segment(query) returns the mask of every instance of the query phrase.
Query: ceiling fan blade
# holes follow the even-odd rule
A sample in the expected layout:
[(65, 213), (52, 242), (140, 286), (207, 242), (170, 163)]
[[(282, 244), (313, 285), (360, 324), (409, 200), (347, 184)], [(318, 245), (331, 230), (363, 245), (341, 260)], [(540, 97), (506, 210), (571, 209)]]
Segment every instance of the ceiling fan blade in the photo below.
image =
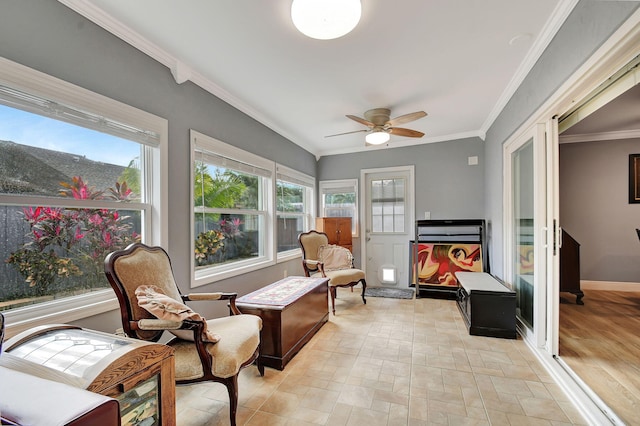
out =
[(363, 130), (352, 131), (343, 133), (336, 134), (324, 136), (325, 138), (338, 136), (350, 134), (354, 133), (367, 132), (370, 130), (363, 129)]
[(424, 136), (424, 133), (415, 130), (403, 128), (397, 128), (393, 127), (388, 130), (391, 134), (398, 136), (412, 137), (417, 138)]
[(407, 123), (418, 119), (427, 116), (427, 112), (422, 111), (415, 112), (399, 116), (390, 120), (385, 123), (385, 126), (389, 126), (392, 127), (401, 124)]
[(351, 119), (366, 126), (370, 127), (374, 127), (376, 125), (375, 124), (365, 119), (352, 115), (346, 115), (346, 117)]

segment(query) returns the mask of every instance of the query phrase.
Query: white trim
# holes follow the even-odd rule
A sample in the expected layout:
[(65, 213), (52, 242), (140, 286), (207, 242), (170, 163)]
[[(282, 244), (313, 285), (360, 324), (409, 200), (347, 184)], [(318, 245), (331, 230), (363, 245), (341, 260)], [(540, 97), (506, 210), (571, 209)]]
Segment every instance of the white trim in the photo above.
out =
[(321, 217), (325, 215), (324, 208), (324, 190), (334, 188), (352, 188), (355, 194), (355, 198), (353, 216), (353, 220), (352, 237), (356, 239), (359, 235), (360, 222), (358, 188), (358, 179), (341, 179), (337, 180), (325, 180), (319, 182), (318, 196), (319, 200), (319, 214)]
[[(149, 202), (152, 206), (151, 217), (152, 229), (144, 236), (150, 239), (146, 243), (168, 247), (168, 120), (54, 77), (14, 62), (0, 56), (0, 83), (37, 96), (70, 105), (95, 114), (105, 116), (121, 123), (133, 123), (140, 128), (147, 129), (160, 135), (159, 146), (153, 149), (153, 153), (144, 159), (147, 165), (151, 162), (151, 173), (156, 183), (152, 186), (148, 179), (144, 180), (149, 185), (146, 189), (150, 195)], [(146, 218), (144, 222), (149, 223)]]
[(219, 156), (228, 158), (249, 165), (253, 165), (262, 168), (271, 172), (271, 176), (275, 178), (275, 163), (272, 161), (247, 151), (191, 129), (190, 132), (190, 137), (200, 150), (213, 153)]
[(57, 0), (60, 2), (170, 69), (176, 83), (180, 84), (188, 80), (253, 118), (316, 156), (316, 160), (323, 156), (357, 152), (369, 149), (382, 149), (388, 147), (402, 147), (474, 137), (484, 140), (486, 133), (555, 35), (579, 0), (561, 0), (542, 29), (538, 37), (480, 129), (456, 134), (449, 134), (438, 137), (421, 139), (417, 144), (415, 140), (405, 140), (382, 145), (376, 148), (363, 147), (355, 150), (351, 149), (319, 150), (305, 141), (300, 140), (278, 124), (270, 117), (252, 107), (209, 79), (185, 64), (176, 57), (148, 40), (140, 34), (120, 22), (98, 7), (84, 0)]
[(4, 58), (0, 56), (0, 83), (27, 93), (31, 93), (39, 97), (62, 103), (101, 116), (105, 116), (120, 123), (136, 123), (136, 125), (157, 133), (161, 132), (164, 119), (132, 106), (123, 103), (30, 68)]
[[(523, 136), (537, 123), (545, 123), (553, 117), (567, 113), (577, 104), (583, 101), (597, 87), (617, 72), (638, 55), (640, 48), (640, 10), (636, 10), (602, 46), (534, 112), (528, 118), (504, 143), (507, 144)], [(565, 372), (560, 362), (551, 354), (552, 348), (541, 348), (531, 347), (532, 350), (577, 407), (590, 424), (598, 425), (613, 424), (622, 424), (613, 416), (607, 417), (602, 410), (607, 410), (605, 405), (599, 403), (597, 399), (590, 398), (587, 390), (581, 388), (580, 381)], [(553, 303), (559, 303), (558, 298), (550, 295), (549, 300)], [(558, 330), (552, 330), (553, 338), (557, 340)], [(525, 339), (526, 344), (532, 345), (529, 340)], [(558, 185), (556, 180), (552, 185)], [(509, 237), (505, 233), (505, 239)]]
[(362, 195), (362, 201), (360, 204), (360, 210), (359, 214), (360, 220), (360, 235), (364, 236), (360, 239), (361, 253), (360, 257), (361, 261), (360, 269), (366, 271), (367, 250), (366, 249), (367, 240), (366, 223), (366, 214), (365, 209), (369, 202), (366, 198), (366, 178), (368, 174), (383, 173), (394, 173), (392, 172), (409, 173), (409, 178), (408, 187), (406, 188), (407, 194), (407, 209), (409, 216), (408, 218), (409, 228), (406, 233), (409, 237), (409, 240), (415, 240), (415, 234), (415, 168), (414, 164), (405, 166), (400, 166), (380, 168), (365, 169), (361, 169), (360, 178), (360, 192)]
[(534, 355), (567, 397), (572, 404), (576, 407), (576, 412), (582, 415), (584, 419), (588, 424), (601, 426), (608, 425), (619, 425), (623, 422), (615, 423), (600, 410), (592, 397), (593, 395), (580, 386), (576, 380), (576, 377), (569, 374), (553, 356), (541, 348), (537, 348), (528, 340), (523, 340), (527, 345)]
[[(218, 281), (274, 265), (277, 261), (275, 234), (276, 213), (275, 209), (276, 163), (267, 159), (191, 129), (190, 134), (190, 183), (191, 217), (189, 221), (190, 225), (190, 262), (191, 288), (207, 285)], [(264, 208), (259, 210), (239, 209), (217, 209), (221, 212), (233, 214), (244, 214), (257, 215), (264, 226), (260, 241), (264, 246), (262, 255), (257, 257), (233, 262), (223, 265), (210, 265), (206, 268), (196, 270), (194, 249), (195, 237), (195, 209), (193, 204), (194, 196), (194, 164), (197, 150), (213, 153), (217, 156), (228, 158), (250, 166), (255, 166), (262, 171), (269, 172), (269, 176), (260, 176), (268, 181), (267, 185), (263, 188)]]
[(519, 138), (511, 140), (503, 145), (503, 252), (504, 261), (503, 268), (504, 280), (511, 288), (515, 288), (516, 264), (515, 236), (512, 231), (515, 227), (514, 218), (514, 180), (513, 155), (526, 145), (531, 143), (533, 182), (533, 193), (529, 194), (532, 198), (532, 211), (534, 223), (533, 233), (534, 251), (534, 258), (533, 291), (533, 326), (530, 330), (519, 316), (518, 321), (519, 331), (527, 341), (532, 341), (538, 347), (544, 346), (546, 341), (546, 309), (547, 289), (545, 285), (547, 274), (546, 249), (546, 228), (544, 224), (547, 208), (545, 194), (546, 175), (545, 129), (545, 124), (536, 124), (520, 134)]
[(637, 85), (640, 81), (640, 71), (637, 67), (639, 63), (638, 59), (636, 58), (627, 64), (613, 75), (606, 79), (602, 84), (598, 86), (583, 100), (564, 114), (559, 119), (559, 131), (561, 134), (565, 130), (584, 119), (625, 92)]
[[(276, 179), (285, 181), (290, 183), (294, 183), (298, 185), (310, 187), (315, 187), (315, 177), (306, 174), (299, 171), (283, 165), (276, 163)], [(288, 181), (287, 178), (293, 179)]]
[(636, 292), (640, 292), (640, 283), (632, 282), (620, 282), (602, 281), (580, 280), (580, 288), (583, 290), (606, 291)]
[(508, 140), (518, 138), (520, 133), (524, 132), (537, 122), (545, 122), (549, 117), (560, 116), (571, 109), (573, 105), (586, 97), (596, 87), (637, 56), (640, 43), (640, 10), (637, 10), (591, 57), (584, 62), (582, 66), (557, 89), (514, 133)]
[(301, 248), (297, 248), (291, 250), (278, 253), (277, 252), (277, 257), (276, 262), (278, 263), (282, 263), (290, 261), (298, 258), (302, 259), (302, 252)]
[(560, 28), (576, 5), (579, 0), (561, 0), (557, 5), (551, 16), (550, 20), (546, 22), (535, 42), (518, 68), (507, 86), (496, 103), (494, 107), (481, 127), (479, 131), (485, 134), (500, 114), (536, 63)]
[[(146, 243), (168, 247), (168, 121), (155, 115), (11, 61), (0, 56), (0, 84), (87, 111), (98, 115), (107, 117), (124, 124), (129, 123), (160, 135), (159, 146), (153, 148), (146, 146), (142, 149), (145, 154), (143, 167), (150, 167), (148, 178), (143, 179), (147, 186), (144, 191), (150, 195), (148, 203), (151, 207), (151, 211), (144, 215), (142, 225)], [(60, 299), (45, 303), (3, 312), (11, 325), (6, 325), (12, 331), (23, 326), (27, 328), (50, 322), (66, 322), (84, 318), (118, 308), (112, 290), (108, 289), (103, 292), (88, 293), (82, 296)], [(0, 197), (2, 204), (21, 205), (32, 201), (39, 205), (54, 205), (59, 204), (55, 198), (11, 196), (5, 194)], [(138, 207), (141, 203), (108, 203), (101, 201), (89, 201), (81, 204), (114, 209), (124, 209)], [(60, 199), (60, 206), (81, 206), (80, 202), (70, 199)]]
[(168, 68), (171, 72), (178, 85), (188, 80), (266, 126), (312, 153), (314, 152), (314, 147), (300, 141), (264, 114), (255, 109), (212, 81), (188, 66), (173, 55), (157, 46), (135, 31), (123, 24), (101, 9), (85, 0), (58, 0), (58, 1), (96, 24)]
[(558, 138), (561, 144), (570, 143), (588, 142), (630, 139), (640, 138), (640, 129), (634, 129), (632, 130), (625, 130), (605, 132), (585, 134), (576, 134), (562, 135)]
[[(194, 288), (241, 275), (267, 267), (272, 266), (276, 263), (274, 259), (269, 259), (264, 257), (253, 258), (235, 262), (221, 267), (211, 267), (196, 271), (192, 264), (192, 283), (191, 288)], [(193, 241), (190, 246), (193, 248)], [(265, 246), (268, 251), (269, 248)], [(193, 260), (193, 253), (191, 257)]]
[(281, 252), (278, 251), (278, 217), (281, 213), (282, 216), (296, 216), (304, 219), (305, 223), (302, 231), (306, 232), (313, 229), (314, 225), (316, 206), (316, 188), (315, 177), (306, 174), (286, 166), (276, 163), (276, 177), (274, 180), (274, 191), (277, 191), (277, 182), (282, 181), (305, 188), (304, 197), (304, 211), (301, 213), (295, 213), (279, 212), (277, 209), (277, 193), (273, 192), (275, 196), (274, 205), (275, 212), (274, 217), (274, 253), (276, 253), (276, 262), (279, 263), (291, 260), (302, 256), (302, 250), (300, 247)]
[[(546, 152), (546, 199), (547, 205), (546, 224), (543, 230), (545, 237), (544, 244), (546, 252), (547, 272), (546, 277), (547, 297), (545, 304), (547, 310), (546, 325), (546, 350), (553, 355), (558, 355), (559, 339), (556, 330), (559, 330), (559, 308), (558, 297), (560, 285), (560, 256), (558, 244), (562, 242), (562, 232), (553, 225), (559, 223), (559, 187), (551, 183), (559, 181), (559, 153), (558, 130), (558, 120), (556, 116), (546, 121), (546, 138), (545, 142)], [(554, 245), (556, 249), (554, 254)]]
[(119, 304), (112, 290), (106, 289), (78, 296), (66, 298), (5, 311), (2, 313), (5, 317), (7, 338), (28, 329), (45, 324), (52, 323), (67, 323), (103, 313), (119, 309)]
[(419, 139), (419, 140), (408, 138), (396, 141), (394, 140), (381, 145), (372, 145), (366, 146), (363, 138), (362, 148), (350, 148), (327, 150), (321, 150), (316, 153), (316, 158), (318, 159), (323, 156), (360, 152), (393, 148), (412, 146), (456, 140), (471, 138), (479, 138), (484, 141), (486, 137), (486, 133), (477, 129), (476, 131), (472, 131), (454, 134), (450, 134), (436, 137), (424, 137)]

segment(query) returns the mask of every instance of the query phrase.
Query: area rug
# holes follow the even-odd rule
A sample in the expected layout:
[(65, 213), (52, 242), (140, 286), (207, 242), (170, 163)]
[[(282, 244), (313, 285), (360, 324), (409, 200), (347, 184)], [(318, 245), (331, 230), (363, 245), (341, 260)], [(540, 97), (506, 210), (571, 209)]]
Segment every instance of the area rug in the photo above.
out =
[(381, 287), (368, 287), (365, 291), (365, 296), (374, 297), (392, 298), (401, 299), (414, 299), (414, 289), (404, 289)]

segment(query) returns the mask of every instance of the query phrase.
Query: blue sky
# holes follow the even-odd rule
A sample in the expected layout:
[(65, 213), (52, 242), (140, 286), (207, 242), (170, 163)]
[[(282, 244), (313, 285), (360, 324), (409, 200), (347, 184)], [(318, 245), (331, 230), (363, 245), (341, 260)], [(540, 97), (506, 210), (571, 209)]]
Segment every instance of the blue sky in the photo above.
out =
[(140, 144), (103, 133), (6, 106), (0, 104), (0, 139), (15, 142), (21, 144), (85, 156), (91, 160), (124, 166), (128, 165), (131, 160), (140, 155)]

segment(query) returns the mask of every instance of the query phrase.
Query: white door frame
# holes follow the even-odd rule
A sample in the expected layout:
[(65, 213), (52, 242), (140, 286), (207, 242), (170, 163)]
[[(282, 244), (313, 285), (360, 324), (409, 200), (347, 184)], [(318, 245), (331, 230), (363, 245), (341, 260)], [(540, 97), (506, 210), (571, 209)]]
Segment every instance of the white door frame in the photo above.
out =
[(515, 241), (513, 233), (514, 226), (513, 217), (514, 212), (512, 155), (528, 142), (532, 140), (533, 160), (533, 197), (534, 241), (533, 330), (529, 330), (524, 324), (519, 324), (518, 328), (522, 336), (537, 347), (542, 347), (546, 344), (547, 332), (546, 312), (547, 306), (546, 288), (547, 268), (547, 217), (546, 188), (547, 184), (546, 175), (545, 124), (536, 124), (516, 138), (503, 145), (503, 202), (504, 268), (503, 275), (505, 280), (515, 287), (515, 283), (510, 281), (515, 275), (514, 265), (516, 264), (514, 245)]
[[(366, 242), (367, 235), (366, 230), (367, 214), (366, 209), (369, 204), (368, 193), (366, 190), (366, 179), (368, 174), (399, 172), (408, 172), (409, 176), (409, 182), (407, 182), (407, 208), (409, 227), (410, 228), (407, 232), (410, 240), (413, 240), (415, 235), (415, 199), (416, 195), (415, 190), (415, 165), (408, 165), (406, 166), (400, 166), (380, 168), (365, 169), (361, 169), (360, 180), (360, 194), (362, 194), (362, 201), (360, 204), (360, 224), (361, 264), (361, 269), (366, 270), (367, 264)], [(407, 240), (407, 247), (410, 245)], [(409, 267), (408, 261), (407, 263), (407, 267)]]
[[(593, 90), (628, 63), (640, 53), (640, 10), (636, 10), (600, 48), (570, 77), (523, 123), (505, 143), (506, 144), (520, 137), (537, 123), (545, 123), (548, 130), (553, 124), (554, 118), (567, 113), (573, 106), (582, 102)], [(559, 336), (558, 322), (559, 300), (557, 290), (559, 288), (558, 277), (555, 273), (547, 280), (547, 344), (541, 347), (526, 339), (525, 341), (547, 370), (591, 425), (622, 424), (615, 421), (615, 415), (608, 416), (603, 413), (598, 403), (598, 398), (582, 386), (579, 379), (567, 372), (562, 363), (557, 357), (557, 343)], [(553, 188), (553, 194), (544, 194), (550, 204), (548, 212), (550, 224), (556, 219), (556, 230), (550, 229), (545, 233), (550, 237), (545, 244), (554, 244), (558, 247), (560, 231), (557, 214), (558, 202), (556, 193), (559, 189), (557, 170), (553, 164), (547, 187)], [(552, 151), (546, 154), (556, 157), (551, 161), (557, 161), (558, 140), (553, 131), (548, 132), (550, 139), (548, 146)]]

